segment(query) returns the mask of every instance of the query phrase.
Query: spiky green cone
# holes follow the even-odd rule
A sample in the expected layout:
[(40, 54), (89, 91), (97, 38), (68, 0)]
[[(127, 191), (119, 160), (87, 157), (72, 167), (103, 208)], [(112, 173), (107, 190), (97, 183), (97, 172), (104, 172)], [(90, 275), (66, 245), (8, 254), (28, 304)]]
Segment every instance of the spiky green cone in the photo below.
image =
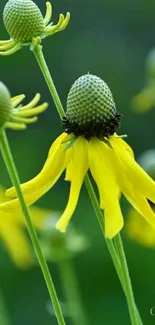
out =
[(105, 82), (100, 78), (94, 75), (86, 74), (76, 80), (72, 86), (69, 92), (67, 99), (67, 104), (66, 119), (64, 119), (64, 126), (67, 133), (73, 133), (77, 136), (79, 135), (83, 135), (88, 138), (92, 136), (108, 136), (114, 133), (118, 126), (120, 120), (120, 116), (117, 112), (116, 108), (111, 91)]
[(9, 0), (6, 4), (4, 8), (3, 15), (3, 20), (7, 31), (11, 37), (12, 38), (17, 41), (23, 42), (32, 40), (32, 38), (39, 36), (42, 34), (44, 27), (44, 22), (42, 14), (40, 10), (36, 4), (33, 1), (29, 0)]
[(0, 83), (0, 126), (1, 126), (8, 121), (9, 121), (10, 118), (12, 113), (12, 106), (10, 94), (6, 86), (1, 82)]

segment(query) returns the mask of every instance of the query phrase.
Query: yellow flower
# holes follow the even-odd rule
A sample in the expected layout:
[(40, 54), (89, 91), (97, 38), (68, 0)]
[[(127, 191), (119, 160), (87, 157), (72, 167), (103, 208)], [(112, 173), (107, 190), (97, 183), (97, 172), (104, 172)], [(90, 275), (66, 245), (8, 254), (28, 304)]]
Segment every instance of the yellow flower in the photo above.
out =
[[(155, 229), (155, 216), (147, 200), (155, 202), (155, 183), (137, 163), (134, 158), (132, 150), (123, 139), (117, 136), (115, 132), (120, 120), (120, 114), (118, 114), (110, 89), (103, 80), (98, 77), (89, 74), (81, 77), (74, 83), (68, 95), (66, 117), (63, 121), (65, 132), (60, 135), (52, 145), (45, 163), (40, 173), (31, 180), (21, 185), (27, 204), (31, 205), (49, 190), (57, 181), (65, 169), (66, 175), (65, 179), (71, 183), (68, 203), (65, 210), (56, 225), (57, 229), (64, 232), (75, 210), (84, 178), (89, 169), (97, 185), (100, 199), (100, 207), (104, 210), (105, 224), (105, 235), (108, 239), (113, 237), (123, 228), (123, 218), (119, 201), (121, 192), (133, 206), (147, 221)], [(15, 188), (7, 189), (6, 195), (15, 199), (11, 201), (0, 205), (0, 209), (8, 212), (15, 211), (19, 208), (19, 201), (16, 197)], [(88, 217), (85, 211), (85, 217)]]
[(40, 44), (42, 39), (49, 36), (61, 31), (65, 29), (69, 22), (70, 18), (70, 14), (68, 11), (65, 18), (63, 14), (59, 14), (59, 19), (57, 24), (55, 25), (50, 21), (52, 16), (52, 6), (50, 2), (46, 2), (46, 13), (44, 18), (41, 12), (37, 5), (31, 0), (9, 0), (6, 4), (4, 8), (3, 15), (3, 19), (6, 29), (10, 36), (10, 40), (0, 41), (0, 55), (4, 56), (13, 54), (24, 46), (28, 45), (32, 46), (32, 44)]
[[(27, 268), (33, 264), (33, 254), (29, 240), (28, 236), (25, 232), (26, 225), (23, 217), (21, 212), (18, 209), (18, 211), (7, 213), (0, 211), (0, 238), (3, 242), (11, 258), (19, 268)], [(51, 213), (51, 211), (42, 209), (37, 207), (31, 207), (31, 213), (33, 222), (36, 229), (41, 230), (44, 226), (45, 220)], [(0, 202), (4, 202), (8, 200), (6, 200), (5, 191), (1, 185), (0, 187)]]
[(150, 247), (155, 248), (155, 230), (144, 220), (146, 219), (141, 218), (141, 215), (136, 211), (132, 209), (130, 209), (126, 223), (126, 228), (125, 226), (126, 233), (131, 239), (147, 247), (152, 248)]
[[(131, 208), (130, 207), (127, 217), (125, 230), (127, 235), (133, 240), (134, 240), (140, 244), (150, 248), (155, 248), (155, 230), (146, 222), (144, 218), (141, 218), (141, 215), (136, 211)], [(142, 153), (138, 159), (138, 160), (140, 164), (154, 180), (155, 176), (155, 151), (153, 148)], [(153, 211), (155, 211), (155, 205), (151, 204)]]
[(134, 110), (138, 113), (144, 113), (153, 108), (154, 106), (155, 108), (155, 49), (152, 49), (147, 56), (146, 61), (146, 68), (145, 66), (146, 74), (146, 86), (136, 95), (134, 97), (132, 101), (132, 106)]
[(47, 103), (44, 103), (40, 105), (36, 106), (38, 103), (40, 99), (40, 94), (36, 94), (34, 98), (26, 105), (21, 105), (22, 102), (25, 97), (26, 96), (22, 94), (11, 98), (9, 91), (5, 85), (1, 82), (0, 83), (0, 127), (8, 128), (18, 130), (24, 130), (27, 126), (27, 124), (30, 124), (36, 122), (38, 118), (37, 115), (41, 113), (47, 109), (48, 105)]
[(134, 97), (132, 101), (132, 105), (134, 109), (137, 113), (144, 113), (151, 109), (151, 108), (155, 107), (155, 80), (154, 82), (147, 83), (149, 84), (143, 90), (135, 96)]

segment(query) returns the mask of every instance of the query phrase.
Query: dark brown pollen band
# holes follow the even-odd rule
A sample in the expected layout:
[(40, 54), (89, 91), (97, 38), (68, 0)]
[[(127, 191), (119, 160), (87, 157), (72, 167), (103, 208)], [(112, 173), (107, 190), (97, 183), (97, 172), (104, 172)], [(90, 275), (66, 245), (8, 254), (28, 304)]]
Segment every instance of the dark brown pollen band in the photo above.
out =
[(78, 123), (70, 121), (69, 118), (64, 117), (62, 123), (65, 132), (69, 134), (72, 133), (77, 137), (83, 135), (87, 140), (91, 140), (89, 139), (94, 136), (99, 138), (104, 137), (108, 137), (114, 134), (114, 133), (119, 127), (122, 116), (121, 114), (117, 113), (114, 116), (107, 120), (101, 120), (100, 122), (96, 122), (94, 121), (81, 125), (78, 124)]

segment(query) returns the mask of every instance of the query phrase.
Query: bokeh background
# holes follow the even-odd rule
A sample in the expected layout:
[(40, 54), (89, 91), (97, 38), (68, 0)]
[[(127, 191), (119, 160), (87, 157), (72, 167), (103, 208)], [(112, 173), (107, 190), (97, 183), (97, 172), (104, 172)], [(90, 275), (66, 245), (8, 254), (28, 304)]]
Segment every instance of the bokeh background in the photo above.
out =
[[(53, 22), (57, 21), (59, 13), (71, 12), (71, 20), (67, 29), (63, 32), (44, 40), (44, 53), (58, 91), (65, 107), (67, 93), (72, 84), (80, 75), (90, 72), (97, 75), (105, 80), (112, 90), (118, 110), (123, 114), (123, 119), (120, 134), (128, 133), (128, 142), (133, 148), (137, 158), (144, 150), (155, 147), (155, 109), (150, 110), (147, 114), (135, 114), (131, 108), (131, 99), (145, 84), (145, 60), (148, 53), (155, 45), (155, 2), (144, 0), (73, 0), (57, 1), (53, 0)], [(85, 189), (83, 188), (77, 209), (74, 215), (73, 222), (78, 231), (86, 234), (90, 242), (89, 250), (77, 256), (73, 261), (78, 280), (83, 302), (88, 319), (89, 324), (119, 325), (130, 324), (125, 299), (108, 251)], [(36, 174), (42, 166), (51, 143), (62, 130), (58, 115), (33, 55), (28, 48), (24, 49), (9, 57), (0, 57), (0, 78), (8, 87), (13, 95), (25, 93), (29, 101), (37, 91), (42, 94), (42, 99), (49, 102), (49, 109), (40, 117), (38, 122), (23, 132), (16, 132), (8, 131), (8, 135), (21, 180), (27, 180)], [(2, 242), (0, 242), (0, 289), (4, 296), (6, 306), (10, 315), (11, 325), (45, 325), (56, 324), (55, 317), (50, 314), (47, 308), (48, 300), (48, 294), (39, 267), (35, 266), (27, 270), (20, 270), (10, 259)], [(150, 308), (155, 305), (155, 249), (148, 249), (132, 241), (123, 233), (123, 239), (137, 304), (145, 324), (150, 325), (155, 324), (155, 316), (150, 315)], [(38, 202), (38, 206), (63, 211), (68, 198), (69, 186), (62, 178), (52, 189)], [(63, 302), (63, 294), (60, 281), (60, 275), (56, 264), (51, 262), (49, 264), (59, 296)], [(10, 186), (10, 181), (1, 157), (0, 158), (0, 183), (6, 187)], [(2, 14), (6, 0), (0, 0), (0, 39), (7, 39), (8, 35), (3, 25)], [(45, 0), (35, 0), (43, 13), (45, 10)], [(122, 201), (125, 216), (129, 207), (125, 200)], [(72, 324), (71, 319), (67, 318), (68, 324)]]

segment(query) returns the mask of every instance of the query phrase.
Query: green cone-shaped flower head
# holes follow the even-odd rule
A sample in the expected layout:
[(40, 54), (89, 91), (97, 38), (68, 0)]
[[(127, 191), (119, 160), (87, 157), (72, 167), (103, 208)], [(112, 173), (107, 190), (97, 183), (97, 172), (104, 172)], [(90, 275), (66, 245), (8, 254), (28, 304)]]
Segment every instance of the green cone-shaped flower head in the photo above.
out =
[(76, 135), (81, 135), (83, 134), (89, 137), (93, 136), (107, 136), (113, 134), (118, 125), (120, 119), (120, 115), (117, 113), (116, 108), (112, 94), (109, 88), (105, 82), (100, 78), (94, 75), (86, 74), (77, 79), (70, 89), (67, 99), (67, 103), (66, 120), (68, 121), (63, 123), (66, 128), (66, 132), (70, 133), (72, 132)]
[(10, 118), (12, 114), (12, 106), (10, 94), (6, 86), (1, 82), (0, 83), (0, 126), (4, 124), (5, 122), (9, 121)]
[(44, 22), (43, 17), (38, 7), (33, 1), (29, 0), (9, 0), (6, 4), (4, 9), (3, 16), (4, 24), (8, 33), (14, 40), (23, 42), (26, 41), (31, 41), (32, 39), (33, 38), (41, 35), (43, 31), (44, 27)]

